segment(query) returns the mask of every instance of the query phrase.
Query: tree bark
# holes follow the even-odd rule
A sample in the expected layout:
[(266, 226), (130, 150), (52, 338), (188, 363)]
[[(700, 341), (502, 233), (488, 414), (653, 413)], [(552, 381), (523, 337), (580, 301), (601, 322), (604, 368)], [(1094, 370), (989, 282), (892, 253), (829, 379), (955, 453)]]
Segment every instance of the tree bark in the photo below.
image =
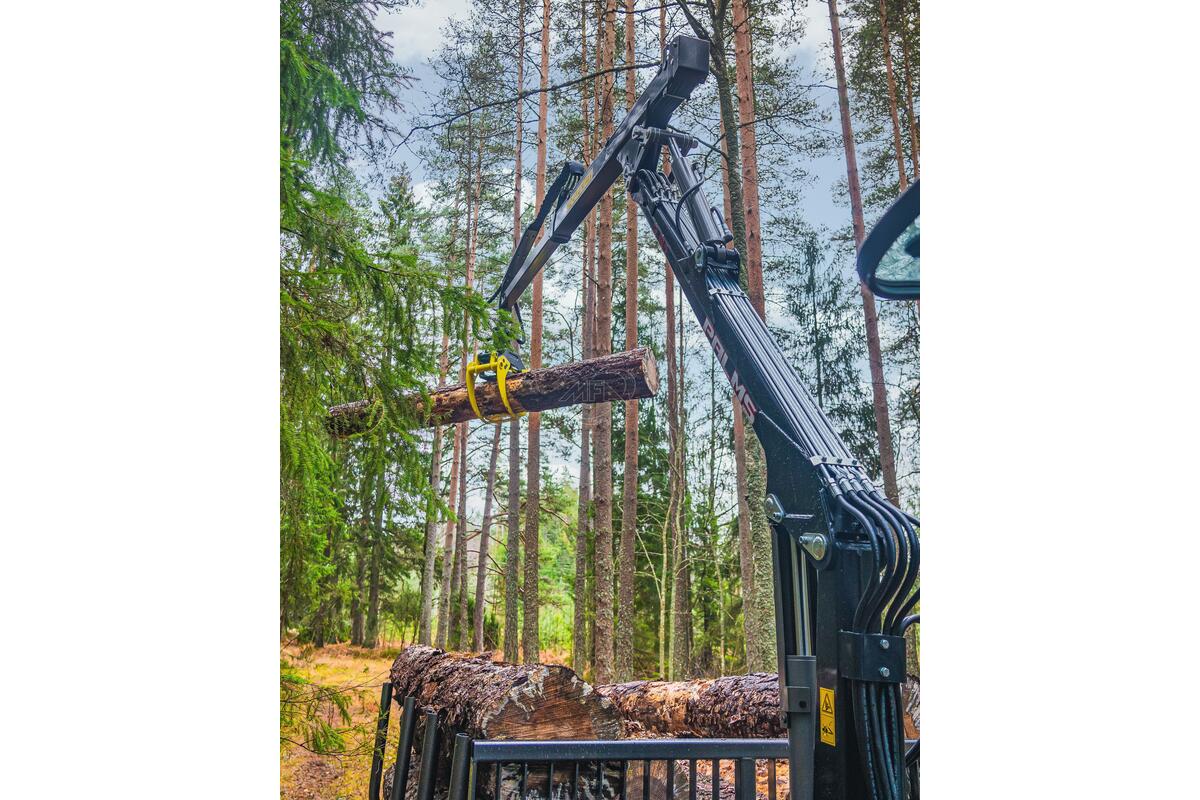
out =
[(919, 131), (913, 102), (912, 67), (910, 58), (909, 31), (908, 21), (905, 17), (905, 7), (902, 0), (899, 5), (901, 26), (901, 41), (905, 82), (905, 95), (906, 115), (910, 136), (910, 155), (914, 180), (920, 177), (919, 162)]
[(439, 495), (440, 485), (441, 453), (442, 443), (442, 427), (438, 426), (434, 430), (430, 456), (430, 494), (426, 504), (426, 514), (421, 585), (421, 607), (418, 631), (418, 643), (431, 645), (431, 625), (433, 589), (435, 574), (437, 522), (435, 499)]
[[(621, 400), (654, 396), (658, 386), (657, 369), (649, 349), (642, 347), (629, 351), (599, 355), (594, 359), (519, 373), (509, 373), (507, 380), (508, 397), (515, 411), (541, 411), (583, 403), (598, 404)], [(419, 394), (406, 395), (400, 401), (416, 411), (421, 419), (428, 425), (464, 422), (475, 419), (464, 383), (430, 391), (427, 412), (425, 402)], [(347, 436), (369, 430), (372, 404), (368, 401), (357, 401), (330, 408), (326, 426), (336, 435)], [(485, 416), (506, 415), (497, 384), (477, 378), (476, 397), (481, 411)]]
[[(573, 596), (572, 667), (579, 674), (583, 674), (587, 667), (587, 564), (589, 520), (591, 501), (590, 435), (592, 425), (589, 404), (580, 408), (580, 461), (578, 477), (578, 498)], [(591, 357), (591, 329), (593, 301), (591, 261), (594, 247), (594, 216), (589, 213), (585, 220), (584, 229), (581, 283), (581, 356), (585, 361)], [(582, 142), (584, 162), (591, 162), (589, 103), (586, 81), (581, 89)], [(581, 51), (580, 72), (585, 75), (588, 70), (587, 33), (587, 3), (581, 3)]]
[(626, 735), (691, 736), (710, 738), (768, 738), (786, 736), (786, 729), (781, 719), (777, 674), (762, 672), (720, 678), (677, 682), (655, 681), (637, 681), (596, 687), (596, 692), (614, 703), (621, 717)]
[(765, 302), (756, 141), (752, 49), (748, 0), (732, 0), (732, 22), (734, 30), (735, 58), (735, 70), (737, 89), (743, 208), (746, 248), (742, 253), (748, 293), (751, 303), (761, 318), (765, 320)]
[(881, 42), (887, 82), (889, 109), (892, 124), (893, 142), (898, 172), (899, 188), (902, 193), (908, 186), (898, 110), (896, 82), (892, 63), (887, 13), (887, 0), (880, 0), (879, 5), (881, 32)]
[[(407, 696), (416, 696), (418, 709), (437, 711), (440, 747), (438, 786), (444, 786), (449, 774), (450, 752), (456, 733), (463, 732), (475, 739), (615, 739), (621, 736), (621, 723), (615, 706), (566, 667), (555, 665), (519, 665), (493, 661), (485, 655), (454, 653), (419, 645), (403, 649), (389, 670), (397, 705)], [(410, 775), (410, 786), (416, 785), (416, 778)], [(488, 788), (486, 796), (495, 796)]]
[(369, 567), (368, 586), (368, 601), (363, 643), (366, 648), (373, 648), (378, 644), (379, 631), (380, 591), (381, 587), (384, 531), (383, 520), (386, 503), (386, 472), (383, 464), (379, 464), (374, 495), (374, 517), (371, 528), (372, 534), (371, 559)]
[[(595, 673), (597, 682), (610, 682), (614, 671), (614, 612), (612, 499), (611, 406), (609, 402), (600, 402), (593, 410), (595, 422), (595, 458), (594, 463), (596, 606)], [(597, 300), (596, 306), (595, 353), (600, 358), (611, 352), (612, 336), (612, 256), (613, 190), (605, 193), (599, 204), (598, 241), (599, 250), (596, 285)], [(608, 141), (613, 132), (614, 76), (610, 71), (601, 78), (600, 110), (603, 141)], [(616, 0), (606, 0), (603, 30), (602, 69), (609, 69), (614, 65)]]
[[(441, 586), (438, 603), (436, 642), (439, 647), (445, 647), (448, 640), (454, 560), (454, 536), (456, 520), (451, 518), (445, 522), (442, 551), (443, 557)], [(456, 503), (460, 478), (460, 469), (462, 449), (464, 445), (462, 425), (456, 425), (455, 429), (448, 497), (451, 503)]]
[[(509, 424), (508, 459), (508, 494), (506, 556), (505, 570), (503, 651), (506, 661), (517, 661), (518, 654), (519, 583), (518, 579), (520, 487), (519, 483), (520, 421), (514, 418)], [(513, 222), (513, 241), (515, 250), (521, 236), (521, 222), (523, 126), (522, 100), (517, 100), (515, 112), (516, 119)], [(519, 98), (524, 91), (525, 19), (525, 0), (518, 0), (518, 20), (517, 90)]]
[(621, 732), (617, 711), (613, 703), (596, 692), (570, 669), (557, 665), (519, 665), (494, 661), (485, 655), (454, 653), (418, 645), (405, 648), (395, 660), (390, 671), (396, 702), (402, 702), (405, 696), (416, 696), (419, 707), (439, 712), (439, 723), (458, 732), (465, 732), (475, 738), (506, 739), (617, 738)]
[(684, 634), (683, 616), (686, 600), (681, 591), (680, 571), (684, 566), (678, 508), (683, 500), (680, 484), (681, 440), (679, 409), (679, 375), (677, 368), (675, 288), (672, 270), (667, 268), (665, 278), (665, 356), (667, 368), (668, 467), (666, 525), (663, 548), (671, 548), (671, 566), (669, 573), (664, 566), (664, 582), (671, 586), (672, 614), (668, 647), (668, 666), (667, 675), (672, 681), (686, 677), (681, 670)]
[[(860, 291), (863, 301), (874, 411), (885, 494), (894, 505), (899, 505), (898, 487), (878, 328), (878, 319), (874, 297), (865, 284), (860, 283)], [(860, 248), (865, 237), (861, 192), (850, 113), (839, 20), (836, 0), (828, 0), (840, 117), (846, 164), (856, 251)]]
[[(540, 657), (539, 626), (540, 443), (540, 415), (533, 411), (529, 415), (527, 436), (526, 487), (527, 494), (524, 539), (524, 555), (522, 657), (523, 663), (537, 663)], [(540, 92), (539, 103), (535, 206), (540, 207), (545, 195), (547, 147), (547, 131), (550, 29), (550, 0), (543, 0), (542, 4)], [(530, 358), (530, 369), (540, 369), (542, 358), (543, 303), (543, 274), (540, 270), (534, 279), (532, 289)]]
[(464, 647), (467, 639), (467, 622), (468, 600), (467, 590), (468, 580), (466, 531), (467, 515), (466, 503), (467, 491), (467, 471), (466, 436), (464, 432), (464, 446), (461, 454), (459, 495), (458, 496), (455, 550), (455, 589), (457, 604), (457, 618), (453, 627), (451, 638), (456, 647)]
[(486, 600), (486, 581), (488, 570), (488, 559), (490, 547), (490, 533), (501, 433), (501, 426), (495, 426), (490, 457), (479, 545), (475, 589), (475, 604), (473, 614), (473, 650), (478, 651), (485, 650), (484, 637), (484, 611)]
[(519, 467), (520, 449), (519, 420), (515, 419), (509, 423), (509, 453), (508, 503), (505, 578), (505, 617), (503, 651), (506, 661), (518, 660), (519, 642), (518, 624), (520, 523), (519, 519), (520, 497)]
[[(624, 681), (633, 677), (633, 656), (635, 552), (638, 498), (638, 427), (639, 409), (638, 400), (625, 401), (624, 430), (624, 458), (622, 496), (622, 515), (618, 562), (618, 599), (615, 662), (616, 676)], [(627, 194), (626, 202), (625, 349), (630, 350), (637, 346), (638, 322), (638, 224), (636, 203)], [(634, 20), (635, 0), (626, 0), (625, 29), (625, 64), (635, 64), (635, 35)], [(625, 98), (627, 111), (636, 101), (635, 71), (631, 69), (626, 72)]]

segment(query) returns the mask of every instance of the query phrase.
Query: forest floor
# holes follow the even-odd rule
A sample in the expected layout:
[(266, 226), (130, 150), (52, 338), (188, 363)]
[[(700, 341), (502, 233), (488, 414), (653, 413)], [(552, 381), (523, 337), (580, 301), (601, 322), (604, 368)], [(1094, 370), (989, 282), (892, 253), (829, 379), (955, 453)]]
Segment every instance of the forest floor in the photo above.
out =
[[(345, 644), (333, 644), (320, 649), (290, 645), (281, 646), (281, 657), (306, 679), (320, 685), (339, 689), (349, 696), (350, 726), (337, 725), (346, 729), (347, 753), (337, 755), (319, 755), (293, 744), (282, 742), (280, 756), (280, 796), (282, 800), (331, 800), (335, 798), (364, 798), (368, 791), (370, 754), (381, 686), (399, 649), (384, 647), (370, 650)], [(394, 714), (388, 740), (393, 742), (398, 734), (398, 721)]]
[[(404, 645), (394, 642), (371, 650), (339, 642), (320, 649), (292, 644), (281, 644), (280, 655), (295, 671), (312, 683), (337, 689), (349, 697), (350, 725), (343, 724), (331, 714), (328, 720), (343, 731), (346, 741), (346, 753), (334, 755), (319, 755), (292, 743), (282, 743), (280, 754), (280, 800), (361, 800), (368, 791), (370, 758), (379, 701), (380, 685), (387, 679), (392, 662)], [(545, 652), (542, 657), (546, 663), (569, 663), (569, 652)], [(399, 714), (391, 714), (388, 741), (394, 744), (399, 734)]]

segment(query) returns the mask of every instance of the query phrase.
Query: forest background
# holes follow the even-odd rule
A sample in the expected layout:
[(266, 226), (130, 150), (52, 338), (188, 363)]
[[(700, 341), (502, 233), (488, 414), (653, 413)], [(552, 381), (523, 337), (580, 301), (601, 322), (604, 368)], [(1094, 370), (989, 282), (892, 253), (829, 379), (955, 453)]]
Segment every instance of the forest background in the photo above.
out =
[[(694, 158), (714, 199), (722, 197), (752, 299), (818, 401), (891, 499), (917, 514), (920, 502), (920, 366), (918, 309), (914, 303), (875, 303), (853, 274), (854, 247), (874, 219), (920, 172), (920, 6), (905, 0), (870, 2), (551, 0), (433, 3), (286, 0), (280, 7), (280, 602), (282, 739), (319, 752), (345, 746), (346, 700), (334, 689), (313, 688), (302, 659), (334, 642), (383, 651), (411, 641), (568, 664), (596, 683), (651, 677), (679, 679), (775, 668), (770, 561), (761, 498), (762, 452), (732, 412), (730, 390), (644, 223), (635, 224), (620, 181), (523, 301), (530, 364), (556, 364), (640, 345), (654, 349), (666, 387), (653, 399), (532, 414), (517, 424), (466, 423), (434, 430), (414, 429), (398, 394), (460, 381), (466, 360), (489, 345), (493, 322), (486, 305), (519, 234), (564, 159), (589, 160), (654, 70), (663, 42), (683, 33), (714, 41), (713, 74), (673, 120), (705, 142)], [(334, 440), (323, 425), (328, 406), (365, 397), (379, 402), (379, 422), (369, 435)]]

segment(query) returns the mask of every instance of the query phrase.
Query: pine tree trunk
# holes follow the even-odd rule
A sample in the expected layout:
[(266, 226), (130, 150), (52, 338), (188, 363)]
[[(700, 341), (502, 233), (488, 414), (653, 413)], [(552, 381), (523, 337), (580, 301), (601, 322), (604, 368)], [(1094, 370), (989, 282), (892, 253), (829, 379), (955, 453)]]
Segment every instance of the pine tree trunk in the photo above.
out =
[[(596, 613), (595, 674), (597, 682), (610, 683), (614, 672), (614, 609), (612, 500), (611, 403), (598, 403), (593, 409), (595, 428), (594, 490), (596, 511), (595, 517)], [(612, 259), (613, 189), (604, 195), (599, 204), (596, 321), (595, 354), (601, 356), (611, 353), (612, 335)], [(600, 111), (603, 141), (608, 141), (613, 132), (614, 78), (609, 71), (601, 79)], [(603, 30), (602, 69), (610, 69), (614, 65), (616, 0), (606, 0)]]
[[(590, 441), (591, 423), (590, 406), (585, 404), (580, 408), (580, 461), (578, 479), (578, 502), (575, 544), (575, 569), (573, 596), (572, 667), (578, 673), (582, 675), (588, 666), (587, 631), (587, 570), (588, 536), (591, 493)], [(585, 219), (581, 279), (581, 354), (584, 359), (591, 358), (592, 286), (591, 260), (594, 244), (593, 214), (589, 214)], [(581, 88), (581, 104), (583, 153), (585, 162), (591, 161), (590, 140), (589, 100), (586, 81)], [(581, 3), (581, 73), (586, 74), (588, 70), (587, 39), (587, 3)]]
[(438, 426), (434, 430), (430, 455), (430, 469), (429, 473), (430, 495), (426, 503), (426, 514), (421, 585), (421, 606), (418, 629), (418, 643), (427, 645), (431, 643), (431, 622), (434, 578), (435, 574), (437, 525), (434, 501), (440, 490), (441, 451), (442, 445), (442, 426)]
[[(625, 681), (633, 677), (633, 657), (635, 550), (638, 498), (638, 428), (639, 406), (637, 399), (625, 401), (624, 438), (623, 506), (618, 564), (618, 622), (615, 651), (617, 677)], [(626, 196), (625, 350), (633, 349), (637, 343), (638, 295), (638, 227), (636, 202)], [(625, 64), (635, 64), (634, 0), (626, 0), (625, 31)], [(632, 107), (636, 99), (635, 70), (626, 71), (625, 97), (627, 110)]]
[[(519, 478), (520, 424), (517, 418), (509, 423), (508, 460), (508, 492), (506, 558), (505, 570), (503, 651), (506, 661), (514, 662), (518, 659), (519, 537), (519, 513), (520, 497)], [(523, 126), (523, 101), (518, 99), (515, 109), (516, 124), (515, 145), (513, 228), (514, 250), (518, 243), (521, 235), (521, 221)], [(525, 0), (518, 0), (517, 95), (523, 93), (525, 42)]]
[[(419, 644), (432, 645), (432, 623), (437, 544), (437, 518), (436, 503), (440, 490), (443, 437), (443, 426), (436, 426), (431, 449), (430, 482), (430, 492), (426, 507), (425, 534), (421, 591), (421, 613), (418, 634)], [(448, 370), (449, 337), (447, 329), (443, 323), (442, 345), (439, 354), (439, 387), (444, 387)]]
[[(524, 663), (536, 663), (540, 660), (539, 619), (540, 448), (540, 413), (529, 413), (527, 439), (526, 485), (527, 490), (524, 543), (524, 559), (522, 659)], [(542, 0), (543, 11), (541, 31), (541, 60), (538, 127), (535, 206), (540, 207), (544, 199), (546, 180), (549, 49), (550, 43), (550, 0)], [(530, 368), (541, 368), (542, 354), (543, 304), (543, 274), (540, 270), (533, 280), (531, 322)]]
[[(454, 541), (455, 519), (445, 521), (444, 528), (442, 554), (443, 560), (440, 592), (438, 602), (438, 612), (436, 638), (436, 646), (443, 648), (447, 646), (450, 615), (452, 583), (454, 562)], [(450, 504), (455, 504), (459, 490), (462, 437), (464, 425), (460, 423), (455, 427), (448, 497)]]
[[(878, 328), (878, 319), (874, 297), (864, 283), (860, 283), (860, 293), (863, 300), (874, 411), (885, 493), (892, 504), (899, 505), (898, 487)], [(836, 0), (828, 0), (842, 134), (847, 172), (856, 250), (861, 247), (865, 234), (861, 192), (850, 113), (839, 20)]]
[(892, 124), (893, 142), (898, 172), (899, 188), (902, 193), (908, 185), (904, 159), (904, 154), (897, 103), (896, 81), (893, 70), (890, 45), (887, 12), (887, 0), (880, 0), (879, 6), (881, 31), (881, 40), (888, 90), (889, 110)]
[(485, 650), (484, 633), (484, 611), (486, 603), (486, 581), (489, 563), (490, 535), (496, 478), (502, 426), (496, 425), (494, 429), (492, 447), (490, 454), (479, 546), (475, 588), (475, 604), (473, 612), (473, 648), (477, 653)]
[(520, 524), (519, 520), (520, 498), (520, 443), (519, 420), (515, 418), (509, 425), (508, 498), (505, 580), (505, 618), (503, 647), (505, 660), (511, 662), (518, 661), (519, 641), (518, 619)]
[(351, 628), (351, 645), (360, 646), (364, 643), (364, 617), (361, 600), (364, 590), (364, 584), (366, 568), (366, 559), (361, 540), (355, 550), (355, 559), (356, 567), (354, 587), (350, 608)]
[(748, 293), (751, 303), (761, 318), (765, 319), (765, 307), (762, 248), (755, 122), (756, 112), (754, 97), (752, 45), (747, 0), (732, 0), (732, 22), (734, 30), (735, 56), (735, 68), (737, 88), (743, 207), (746, 247), (742, 253)]
[(905, 93), (906, 117), (910, 139), (910, 155), (914, 180), (920, 177), (919, 162), (919, 134), (913, 99), (912, 69), (910, 57), (909, 28), (908, 22), (905, 16), (905, 7), (902, 0), (899, 4), (901, 27), (901, 39), (905, 85)]
[(374, 496), (374, 518), (372, 528), (373, 537), (368, 579), (368, 602), (363, 645), (373, 649), (378, 643), (379, 633), (380, 591), (383, 550), (383, 519), (386, 503), (386, 480), (384, 467), (380, 463)]
[(683, 677), (690, 678), (694, 675), (693, 646), (693, 601), (691, 589), (692, 571), (686, 514), (687, 502), (687, 464), (686, 460), (688, 420), (687, 415), (685, 361), (686, 346), (684, 335), (683, 296), (680, 286), (676, 305), (679, 310), (677, 325), (678, 380), (677, 387), (679, 429), (678, 470), (677, 484), (679, 499), (676, 505), (677, 525), (681, 539), (681, 580), (680, 593), (684, 599), (682, 623), (683, 633), (683, 645), (681, 663)]
[[(462, 423), (463, 433), (463, 444), (461, 456), (456, 536), (456, 565), (457, 619), (453, 628), (453, 636), (457, 646), (464, 647), (468, 640), (468, 572), (466, 535), (467, 451), (469, 428), (467, 423)], [(475, 267), (477, 261), (479, 220), (482, 215), (483, 176), (482, 169), (484, 138), (481, 134), (478, 139), (474, 170), (472, 196), (469, 200), (474, 210), (470, 214), (470, 225), (468, 233), (468, 250), (466, 256), (466, 274), (465, 283), (468, 289), (474, 289)], [(473, 343), (470, 317), (464, 313), (464, 338), (469, 347)], [(464, 350), (462, 356), (462, 376), (464, 380), (469, 351)], [(471, 117), (468, 117), (468, 133), (472, 132)]]
[(456, 648), (464, 648), (467, 640), (467, 621), (468, 601), (467, 588), (468, 580), (466, 531), (467, 515), (466, 499), (467, 495), (467, 450), (465, 443), (461, 455), (459, 497), (458, 495), (455, 554), (455, 589), (457, 604), (457, 618), (452, 629), (452, 640)]
[(672, 615), (668, 648), (668, 676), (672, 681), (682, 677), (681, 661), (684, 643), (683, 606), (686, 600), (681, 591), (680, 572), (683, 566), (681, 533), (679, 523), (679, 508), (683, 499), (680, 490), (679, 472), (681, 437), (680, 432), (678, 371), (677, 373), (675, 288), (672, 270), (667, 269), (665, 276), (665, 359), (667, 364), (668, 476), (667, 486), (668, 496), (666, 529), (664, 547), (671, 547), (671, 571), (664, 573), (664, 581), (670, 581), (672, 601)]

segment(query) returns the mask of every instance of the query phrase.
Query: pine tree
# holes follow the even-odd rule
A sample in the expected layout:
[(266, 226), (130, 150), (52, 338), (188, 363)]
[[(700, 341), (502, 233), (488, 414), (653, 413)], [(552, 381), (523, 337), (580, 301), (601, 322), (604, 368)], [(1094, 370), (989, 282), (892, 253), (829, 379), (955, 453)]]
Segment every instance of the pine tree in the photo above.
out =
[[(621, 531), (618, 564), (618, 623), (615, 646), (616, 674), (618, 680), (631, 680), (633, 676), (633, 643), (634, 621), (635, 543), (638, 502), (638, 399), (625, 401), (624, 412), (624, 470), (623, 477)], [(630, 350), (637, 346), (638, 321), (638, 228), (636, 203), (626, 196), (625, 301), (625, 349)], [(635, 0), (626, 0), (625, 29), (625, 65), (635, 64), (635, 35), (634, 22)], [(635, 72), (631, 69), (626, 72), (625, 98), (627, 111), (636, 101)]]

